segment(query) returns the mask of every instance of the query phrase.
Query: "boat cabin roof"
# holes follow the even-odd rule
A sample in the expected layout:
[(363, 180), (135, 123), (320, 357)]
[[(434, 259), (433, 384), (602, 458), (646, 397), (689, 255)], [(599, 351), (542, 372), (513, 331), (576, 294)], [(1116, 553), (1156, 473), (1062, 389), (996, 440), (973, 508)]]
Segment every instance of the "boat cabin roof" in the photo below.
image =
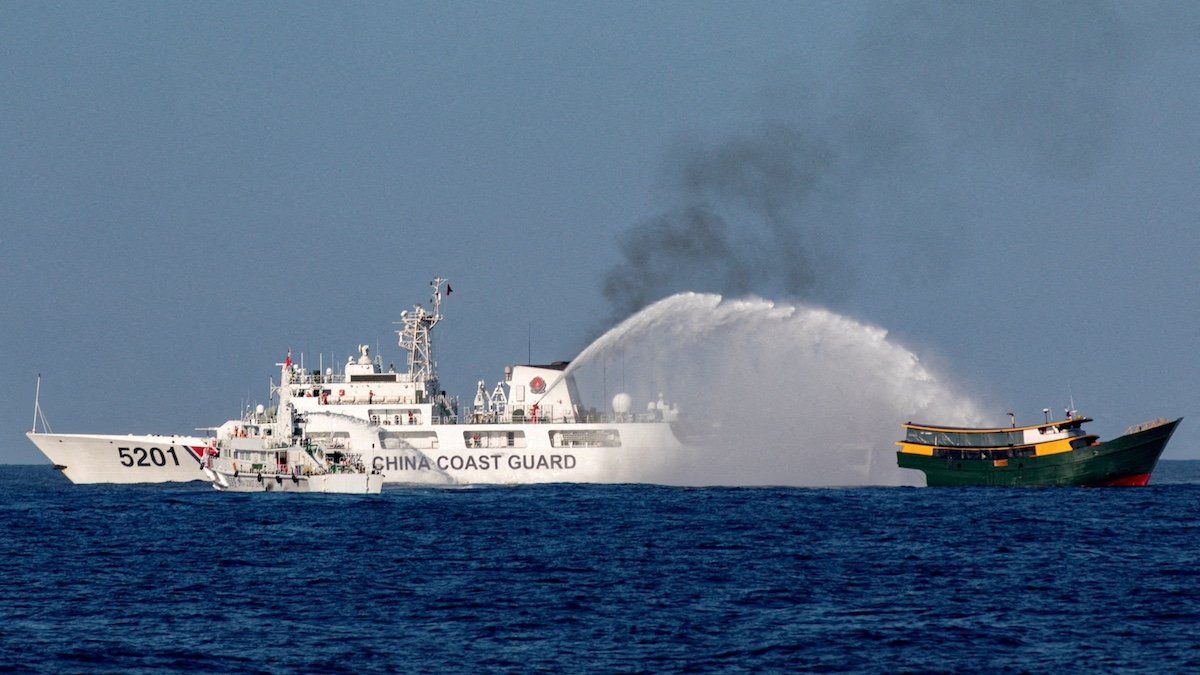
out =
[(1021, 426), (979, 428), (932, 425), (907, 422), (902, 425), (904, 428), (927, 431), (940, 431), (969, 434), (971, 433), (986, 434), (1030, 430), (1045, 430), (1051, 428), (1067, 429), (1080, 427), (1084, 423), (1092, 422), (1093, 418), (1081, 417), (1075, 417), (1068, 419)]

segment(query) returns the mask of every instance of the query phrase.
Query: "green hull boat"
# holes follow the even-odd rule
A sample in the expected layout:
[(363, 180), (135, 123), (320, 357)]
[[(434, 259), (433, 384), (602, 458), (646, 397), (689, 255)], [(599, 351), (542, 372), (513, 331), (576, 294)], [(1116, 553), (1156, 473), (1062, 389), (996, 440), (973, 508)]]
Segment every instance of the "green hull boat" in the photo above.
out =
[(897, 454), (899, 468), (922, 470), (929, 486), (1141, 486), (1148, 484), (1152, 472), (1167, 443), (1181, 420), (1158, 420), (1132, 428), (1124, 435), (1106, 442), (1098, 442), (1097, 437), (1083, 434), (1081, 426), (1088, 418), (1070, 418), (1064, 421), (1017, 429), (970, 429), (908, 425), (908, 437)]

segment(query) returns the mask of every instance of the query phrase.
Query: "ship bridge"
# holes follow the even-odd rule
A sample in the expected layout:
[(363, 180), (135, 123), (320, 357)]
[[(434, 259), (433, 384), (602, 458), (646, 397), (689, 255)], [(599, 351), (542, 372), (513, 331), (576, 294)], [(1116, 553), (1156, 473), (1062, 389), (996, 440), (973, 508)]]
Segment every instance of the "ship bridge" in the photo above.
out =
[(1094, 420), (1086, 417), (1079, 417), (1072, 414), (1063, 420), (1049, 421), (1036, 425), (989, 428), (975, 428), (928, 425), (909, 422), (903, 425), (906, 431), (905, 440), (896, 442), (900, 453), (950, 459), (972, 459), (984, 457), (1000, 460), (1056, 454), (1091, 445), (1099, 437), (1086, 434), (1081, 425)]
[(955, 447), (1000, 447), (1043, 442), (1084, 435), (1081, 425), (1094, 420), (1084, 417), (1071, 417), (1063, 420), (1028, 426), (1001, 428), (977, 428), (938, 426), (910, 423), (903, 424), (906, 431), (906, 442), (925, 445)]

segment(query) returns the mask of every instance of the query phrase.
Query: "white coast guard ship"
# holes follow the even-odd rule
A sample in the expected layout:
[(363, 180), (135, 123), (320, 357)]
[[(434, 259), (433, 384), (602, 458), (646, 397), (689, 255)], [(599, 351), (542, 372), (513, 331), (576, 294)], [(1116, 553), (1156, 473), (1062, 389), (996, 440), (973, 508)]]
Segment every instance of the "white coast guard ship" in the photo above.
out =
[(460, 410), (457, 401), (440, 390), (433, 355), (432, 330), (441, 320), (444, 279), (434, 279), (430, 310), (419, 304), (400, 314), (399, 346), (408, 352), (408, 371), (385, 370), (363, 345), (338, 374), (333, 369), (306, 371), (289, 356), (280, 364), (280, 384), (272, 384), (273, 407), (259, 406), (241, 419), (228, 421), (215, 429), (215, 436), (102, 436), (30, 432), (27, 437), (75, 483), (129, 483), (207, 480), (202, 468), (208, 457), (241, 448), (287, 448), (306, 444), (323, 452), (347, 452), (360, 458), (367, 469), (381, 472), (386, 483), (452, 485), (557, 482), (667, 482), (684, 449), (671, 428), (678, 412), (661, 400), (647, 404), (647, 413), (633, 414), (628, 394), (615, 395), (612, 415), (586, 410), (566, 362), (505, 367), (503, 380), (489, 390), (480, 380), (470, 410)]

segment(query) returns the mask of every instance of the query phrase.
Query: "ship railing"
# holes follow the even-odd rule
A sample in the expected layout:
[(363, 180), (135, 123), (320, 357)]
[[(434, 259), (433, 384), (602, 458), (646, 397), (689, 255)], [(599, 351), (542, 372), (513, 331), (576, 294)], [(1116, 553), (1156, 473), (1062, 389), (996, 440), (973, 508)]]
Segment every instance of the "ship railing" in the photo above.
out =
[(563, 417), (559, 416), (553, 417), (539, 416), (535, 419), (529, 416), (521, 417), (499, 417), (492, 414), (468, 414), (463, 422), (470, 424), (593, 424), (634, 423), (643, 424), (667, 422), (660, 414), (652, 413), (626, 414), (622, 415), (597, 413)]
[(237, 473), (254, 475), (261, 474), (264, 476), (274, 476), (278, 474), (287, 475), (291, 473), (290, 469), (285, 465), (280, 465), (272, 463), (254, 462), (246, 460), (230, 462), (230, 469)]
[(361, 463), (355, 463), (353, 464), (333, 464), (326, 468), (326, 473), (331, 474), (362, 473), (366, 473), (365, 465)]
[[(303, 372), (299, 372), (291, 375), (287, 384), (310, 385), (337, 384), (343, 384), (351, 381), (347, 375), (343, 374), (334, 374), (328, 375)], [(384, 374), (396, 374), (396, 382), (409, 382), (413, 381), (413, 376), (408, 373), (394, 373), (390, 372)]]
[(324, 375), (315, 375), (308, 373), (295, 373), (289, 379), (288, 384), (313, 385), (330, 384), (338, 384), (345, 383), (349, 381), (346, 375), (342, 374)]
[(346, 382), (347, 378), (344, 374), (324, 375), (316, 375), (304, 372), (299, 372), (291, 375), (286, 384), (314, 385), (327, 384), (338, 384)]
[(1127, 427), (1123, 435), (1129, 435), (1167, 424), (1170, 422), (1165, 418), (1160, 417), (1154, 419)]

